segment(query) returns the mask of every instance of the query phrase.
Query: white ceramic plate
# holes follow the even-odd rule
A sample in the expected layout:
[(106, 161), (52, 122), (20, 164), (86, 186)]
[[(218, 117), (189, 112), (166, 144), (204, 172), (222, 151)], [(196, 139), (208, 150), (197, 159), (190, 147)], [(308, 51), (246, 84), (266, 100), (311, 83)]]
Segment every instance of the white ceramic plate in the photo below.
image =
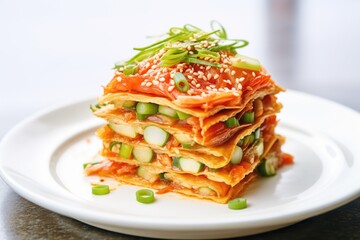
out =
[[(95, 177), (84, 177), (82, 163), (92, 161), (101, 145), (94, 135), (94, 130), (104, 122), (96, 118), (89, 112), (89, 105), (94, 99), (83, 101), (41, 112), (23, 121), (4, 137), (0, 146), (0, 172), (3, 179), (21, 196), (43, 207), (58, 213), (104, 229), (133, 235), (162, 238), (180, 238), (184, 239), (233, 237), (254, 234), (280, 228), (336, 208), (360, 196), (360, 159), (359, 142), (360, 130), (358, 126), (360, 122), (359, 114), (336, 103), (313, 96), (293, 91), (288, 91), (279, 97), (284, 106), (277, 131), (288, 138), (283, 150), (295, 155), (295, 164), (282, 168), (275, 177), (263, 179), (253, 184), (245, 196), (248, 200), (248, 208), (243, 210), (231, 210), (225, 205), (188, 198), (174, 194), (157, 195), (155, 203), (148, 205), (138, 203), (135, 198), (136, 187), (123, 185), (117, 187), (111, 194), (104, 196), (95, 196), (91, 194), (90, 182), (99, 180)], [(117, 186), (113, 181), (106, 180), (110, 185)]]

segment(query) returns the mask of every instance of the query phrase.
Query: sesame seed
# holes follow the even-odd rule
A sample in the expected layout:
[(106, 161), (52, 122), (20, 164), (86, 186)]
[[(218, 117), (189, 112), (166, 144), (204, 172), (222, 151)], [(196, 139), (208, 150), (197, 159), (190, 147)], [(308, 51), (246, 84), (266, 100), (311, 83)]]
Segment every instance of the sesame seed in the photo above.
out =
[(152, 82), (147, 82), (146, 85), (148, 87), (150, 87), (152, 84)]
[(234, 96), (240, 96), (240, 94), (236, 92), (232, 92)]
[(204, 60), (208, 61), (210, 58), (211, 57), (205, 57)]
[(200, 83), (196, 84), (196, 88), (200, 88), (200, 84), (198, 84)]
[(146, 84), (145, 80), (144, 82), (141, 83), (141, 86), (145, 86)]
[(173, 85), (171, 86), (169, 86), (168, 89), (169, 92), (174, 91), (172, 90), (176, 87)]
[(240, 83), (239, 85), (238, 83), (237, 88), (241, 90), (242, 89), (242, 85)]
[(214, 89), (217, 87), (213, 84), (211, 84), (210, 87)]
[(210, 72), (208, 75), (207, 73), (207, 78), (210, 79), (212, 78), (212, 74)]
[(201, 75), (205, 75), (204, 74), (202, 71), (198, 71), (199, 76)]
[(202, 76), (203, 80), (206, 81), (208, 80), (206, 76)]
[(164, 77), (160, 77), (159, 80), (160, 82), (164, 82), (165, 80), (165, 78)]
[(252, 71), (252, 76), (255, 77), (257, 75), (253, 72)]
[(213, 90), (208, 86), (206, 86), (206, 89), (210, 91), (211, 90)]
[(197, 72), (193, 72), (194, 77), (195, 76), (198, 76), (199, 74)]
[(246, 79), (243, 77), (242, 77), (238, 80), (241, 82)]
[(193, 80), (192, 79), (191, 84), (196, 85), (197, 84), (195, 80)]
[(224, 72), (224, 68), (220, 68), (220, 73), (223, 73)]
[(214, 78), (215, 80), (219, 78), (219, 75), (217, 74), (215, 74)]
[(247, 75), (247, 72), (243, 71), (241, 72), (245, 75)]
[(157, 80), (153, 80), (152, 83), (154, 85), (159, 85), (159, 81)]
[(119, 81), (120, 83), (122, 79), (119, 75), (117, 78), (118, 83)]
[(228, 68), (223, 71), (226, 73), (230, 73), (230, 69)]
[(145, 68), (149, 68), (150, 66), (150, 62), (147, 62), (145, 66)]
[(186, 77), (191, 80), (193, 79), (193, 76), (189, 75)]
[(207, 66), (206, 69), (206, 70), (210, 70), (211, 66)]
[(231, 73), (231, 75), (235, 75), (236, 71), (235, 73), (235, 70), (232, 70)]

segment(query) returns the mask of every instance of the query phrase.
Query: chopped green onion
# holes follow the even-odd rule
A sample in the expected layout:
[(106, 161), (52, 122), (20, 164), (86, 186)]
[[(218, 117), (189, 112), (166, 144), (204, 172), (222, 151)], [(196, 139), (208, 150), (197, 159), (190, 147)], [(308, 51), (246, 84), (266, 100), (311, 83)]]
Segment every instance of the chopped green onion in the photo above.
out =
[(148, 189), (143, 189), (136, 191), (136, 200), (141, 203), (148, 204), (154, 202), (155, 198), (154, 196), (154, 192)]
[(114, 141), (110, 143), (109, 147), (110, 151), (117, 152), (119, 152), (121, 146), (121, 142), (115, 141)]
[(152, 114), (156, 114), (158, 111), (158, 105), (153, 103), (150, 103), (138, 102), (136, 106), (136, 112), (139, 114), (148, 115)]
[(109, 193), (110, 193), (110, 189), (108, 185), (95, 185), (97, 186), (93, 186), (92, 189), (92, 194), (97, 195), (105, 195)]
[(180, 111), (176, 111), (178, 116), (180, 120), (185, 120), (191, 116), (191, 115)]
[(163, 147), (167, 142), (170, 136), (168, 132), (157, 126), (150, 126), (152, 125), (145, 127), (143, 137), (144, 135), (144, 140), (149, 144), (153, 145), (157, 145)]
[(126, 74), (126, 76), (135, 74), (137, 71), (137, 66), (134, 64), (130, 64), (125, 66), (123, 72), (125, 76)]
[(254, 143), (255, 141), (255, 135), (256, 134), (252, 133), (248, 135), (243, 138), (243, 146), (248, 146)]
[(128, 100), (129, 101), (124, 101), (122, 105), (123, 108), (130, 109), (134, 108), (136, 105), (136, 101), (132, 101)]
[(258, 172), (263, 176), (268, 177), (275, 176), (276, 174), (276, 169), (271, 159), (265, 159), (261, 161), (261, 162), (257, 167)]
[(240, 164), (242, 160), (243, 156), (243, 151), (240, 146), (235, 146), (235, 149), (230, 161), (232, 164), (237, 165), (235, 164)]
[(141, 120), (146, 120), (146, 118), (150, 115), (146, 114), (142, 114), (136, 113), (136, 119)]
[(178, 169), (180, 169), (180, 165), (179, 161), (181, 157), (172, 157), (172, 166)]
[(230, 118), (225, 121), (225, 125), (228, 127), (234, 127), (239, 126), (239, 122), (237, 118), (236, 117), (232, 117)]
[(257, 128), (254, 133), (255, 139), (259, 139), (261, 136), (261, 132), (260, 128)]
[(261, 70), (261, 66), (260, 62), (256, 59), (249, 57), (237, 54), (235, 57), (231, 57), (230, 60), (232, 66), (245, 69), (253, 70), (257, 71)]
[(183, 142), (185, 143), (181, 143), (181, 146), (184, 148), (190, 149), (193, 145), (193, 143), (187, 142)]
[(163, 172), (159, 174), (159, 176), (160, 180), (166, 183), (170, 183), (172, 181), (170, 179), (166, 178), (165, 174), (167, 173), (165, 172)]
[(240, 119), (241, 122), (244, 123), (252, 123), (254, 122), (254, 118), (255, 118), (254, 112), (245, 112)]
[(173, 118), (177, 119), (178, 117), (177, 112), (173, 109), (169, 107), (161, 105), (160, 105), (158, 109), (158, 112), (163, 115)]
[(182, 73), (178, 72), (176, 74), (175, 72), (173, 79), (175, 83), (177, 89), (181, 92), (186, 92), (188, 91), (190, 87), (188, 82), (184, 75)]
[(121, 147), (120, 148), (120, 155), (122, 158), (129, 159), (131, 156), (133, 148), (134, 147), (130, 145), (125, 143), (122, 143)]
[(237, 210), (244, 209), (247, 207), (247, 199), (243, 198), (237, 198), (230, 200), (228, 203), (228, 208), (233, 210)]

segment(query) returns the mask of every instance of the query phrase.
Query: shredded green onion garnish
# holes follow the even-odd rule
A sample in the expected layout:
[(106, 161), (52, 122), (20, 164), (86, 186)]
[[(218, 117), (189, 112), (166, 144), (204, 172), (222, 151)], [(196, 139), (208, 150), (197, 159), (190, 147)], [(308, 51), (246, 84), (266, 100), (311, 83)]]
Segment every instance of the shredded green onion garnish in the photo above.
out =
[(230, 200), (228, 203), (228, 208), (234, 210), (238, 210), (243, 209), (247, 207), (247, 199), (243, 198), (237, 198)]
[[(170, 28), (165, 38), (156, 42), (143, 47), (135, 47), (134, 50), (139, 51), (133, 57), (120, 63), (116, 63), (114, 69), (123, 71), (125, 75), (134, 75), (137, 71), (137, 63), (153, 56), (165, 49), (165, 51), (160, 60), (160, 66), (165, 67), (170, 67), (180, 63), (185, 62), (215, 67), (221, 67), (221, 64), (216, 63), (220, 61), (220, 55), (219, 51), (227, 51), (235, 53), (237, 49), (244, 47), (249, 44), (246, 40), (238, 39), (228, 39), (228, 38), (225, 28), (217, 21), (214, 20), (210, 23), (212, 31), (207, 32), (194, 25), (186, 24), (182, 27), (174, 27)], [(203, 60), (205, 59), (208, 59), (212, 61)]]
[(210, 24), (212, 29), (214, 30), (215, 29), (214, 24), (218, 25), (221, 28), (218, 30), (221, 30), (216, 33), (216, 35), (220, 37), (218, 38), (227, 39), (227, 34), (225, 29), (218, 21), (214, 20), (212, 20)]
[(181, 92), (187, 92), (189, 89), (189, 84), (187, 80), (183, 74), (179, 72), (177, 72), (176, 74), (175, 72), (173, 79), (175, 83), (177, 89)]
[(141, 203), (148, 204), (154, 202), (155, 198), (154, 196), (154, 192), (148, 189), (143, 189), (136, 191), (136, 200)]
[(83, 163), (83, 168), (84, 170), (87, 166), (91, 165), (95, 165), (101, 163), (99, 162), (89, 162), (87, 163)]
[(92, 189), (92, 193), (95, 195), (105, 195), (109, 193), (110, 193), (110, 189), (108, 185), (95, 185), (97, 186), (93, 186)]

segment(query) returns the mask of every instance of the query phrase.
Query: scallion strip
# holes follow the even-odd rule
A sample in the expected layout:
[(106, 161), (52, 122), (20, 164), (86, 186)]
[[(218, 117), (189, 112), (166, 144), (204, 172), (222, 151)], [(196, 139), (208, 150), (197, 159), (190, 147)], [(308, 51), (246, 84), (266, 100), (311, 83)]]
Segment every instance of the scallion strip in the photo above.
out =
[(189, 57), (185, 57), (184, 60), (184, 62), (186, 62), (198, 64), (203, 65), (216, 67), (220, 68), (223, 66), (220, 64), (214, 63), (202, 60), (195, 58)]
[(134, 75), (137, 71), (137, 66), (134, 64), (130, 64), (125, 66), (123, 71), (124, 75), (128, 76), (129, 75)]
[(166, 43), (167, 42), (183, 34), (181, 31), (180, 33), (178, 33), (169, 37), (159, 41), (147, 46), (143, 47), (136, 47), (132, 49), (136, 50), (143, 51), (156, 46), (160, 44)]
[(143, 189), (136, 191), (136, 200), (141, 203), (148, 204), (154, 202), (155, 198), (154, 196), (154, 192), (148, 189)]
[(93, 186), (92, 189), (92, 194), (97, 195), (105, 195), (109, 193), (110, 193), (110, 189), (108, 185), (95, 185), (97, 186)]
[(209, 50), (203, 49), (199, 49), (198, 52), (198, 57), (204, 58), (208, 57), (214, 59), (217, 63), (220, 59), (220, 54), (218, 52), (214, 52)]
[(237, 198), (230, 200), (228, 203), (228, 208), (233, 210), (237, 210), (244, 209), (247, 207), (247, 199), (243, 198)]
[(196, 32), (194, 33), (202, 31), (201, 29), (191, 24), (185, 24), (184, 27), (184, 29), (191, 32)]
[[(250, 43), (248, 41), (244, 40), (237, 40), (238, 42), (230, 48), (233, 49), (235, 49), (242, 48), (248, 45)], [(240, 45), (236, 45), (240, 42), (242, 42), (242, 44)]]
[(190, 87), (188, 82), (184, 75), (182, 73), (178, 72), (176, 74), (175, 72), (173, 79), (175, 83), (177, 89), (181, 92), (186, 92), (188, 91)]
[(212, 20), (210, 24), (212, 29), (215, 30), (214, 24), (218, 25), (221, 28), (219, 29), (220, 31), (216, 33), (217, 36), (223, 39), (227, 39), (227, 34), (225, 29), (218, 21), (214, 20)]

